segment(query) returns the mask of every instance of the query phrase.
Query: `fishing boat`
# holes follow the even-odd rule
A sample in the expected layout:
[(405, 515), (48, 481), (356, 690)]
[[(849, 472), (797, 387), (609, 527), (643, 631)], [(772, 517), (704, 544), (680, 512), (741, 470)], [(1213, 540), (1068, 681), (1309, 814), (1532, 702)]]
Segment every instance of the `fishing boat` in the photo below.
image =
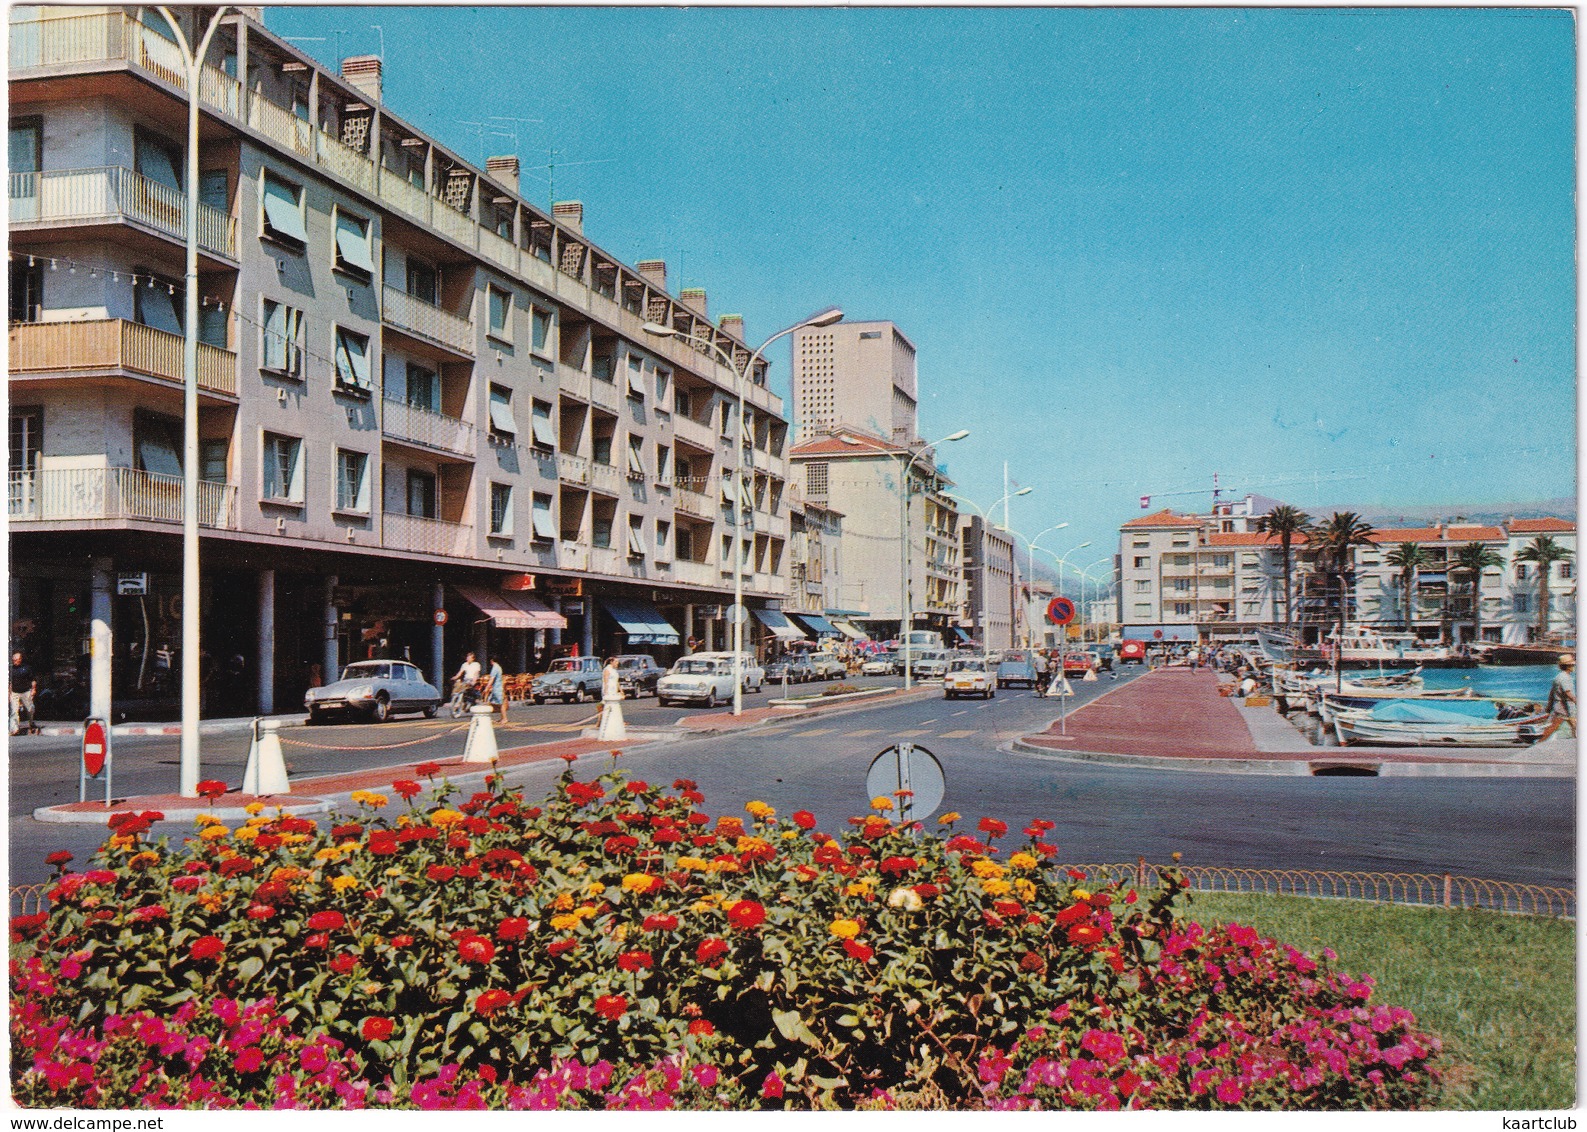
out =
[(1451, 699), (1435, 701), (1400, 698), (1382, 702), (1363, 712), (1336, 711), (1332, 724), (1340, 745), (1438, 746), (1481, 747), (1530, 744), (1537, 741), (1548, 724), (1548, 716), (1536, 710), (1536, 705), (1517, 706), (1490, 699)]
[(1473, 655), (1478, 663), (1499, 666), (1544, 665), (1555, 665), (1561, 656), (1575, 651), (1573, 646), (1542, 644), (1520, 644), (1514, 645), (1492, 644), (1481, 646), (1473, 646)]

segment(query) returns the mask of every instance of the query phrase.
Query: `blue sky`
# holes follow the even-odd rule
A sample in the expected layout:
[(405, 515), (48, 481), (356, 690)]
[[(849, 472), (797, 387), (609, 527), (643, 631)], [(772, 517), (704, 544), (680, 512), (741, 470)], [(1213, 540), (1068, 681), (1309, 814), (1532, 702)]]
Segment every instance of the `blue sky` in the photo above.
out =
[[(671, 288), (705, 287), (713, 313), (742, 312), (752, 344), (814, 310), (836, 303), (852, 318), (894, 320), (918, 346), (923, 435), (972, 430), (943, 454), (962, 494), (984, 506), (1001, 497), (1003, 469), (1034, 492), (1012, 503), (1012, 526), (1029, 534), (1061, 521), (1100, 558), (1149, 493), (1154, 508), (1206, 509), (1212, 480), (1308, 506), (1349, 503), (1367, 510), (1522, 501), (1575, 494), (1574, 29), (1570, 11), (1402, 9), (300, 8), (267, 8), (266, 24), (318, 58), (376, 51), (383, 26), (386, 105), (473, 161), (515, 145), (463, 123), (500, 115), (541, 121), (489, 125), (517, 133), (526, 194), (543, 203), (548, 148), (560, 150), (554, 195), (585, 202), (585, 232), (624, 261), (666, 258)], [(787, 392), (788, 351), (774, 345), (774, 385)]]

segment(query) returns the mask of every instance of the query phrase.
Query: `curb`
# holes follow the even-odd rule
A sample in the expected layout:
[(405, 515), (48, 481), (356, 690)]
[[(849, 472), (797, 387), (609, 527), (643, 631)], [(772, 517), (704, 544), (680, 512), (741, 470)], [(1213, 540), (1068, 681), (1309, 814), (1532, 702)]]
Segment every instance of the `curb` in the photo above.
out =
[[(111, 736), (172, 736), (181, 734), (181, 724), (118, 724), (111, 727)], [(225, 734), (248, 731), (253, 726), (254, 716), (248, 718), (201, 721), (198, 730), (201, 735)], [(84, 728), (79, 724), (41, 725), (37, 734), (47, 736), (81, 736)], [(305, 726), (306, 716), (298, 714), (286, 716), (266, 716), (257, 718), (276, 721), (284, 728)]]
[[(875, 694), (854, 702), (845, 697), (843, 701), (827, 705), (816, 703), (794, 707), (776, 707), (778, 714), (743, 724), (734, 725), (730, 723), (731, 715), (724, 717), (725, 726), (677, 726), (672, 734), (681, 737), (711, 735), (748, 731), (813, 715), (838, 714), (846, 710), (852, 710), (866, 707), (880, 698), (880, 694)], [(928, 693), (936, 693), (936, 688), (923, 688), (919, 685), (908, 690), (894, 688), (889, 695), (901, 699), (906, 696), (918, 698)]]
[[(42, 823), (57, 824), (89, 824), (106, 825), (110, 816), (114, 813), (138, 809), (133, 799), (127, 799), (122, 806), (99, 810), (70, 810), (61, 805), (39, 808), (33, 811), (32, 818)], [(200, 806), (166, 807), (159, 812), (166, 814), (166, 822), (190, 821), (199, 814), (210, 814), (225, 821), (244, 821), (250, 816), (242, 806), (229, 805), (219, 808)], [(334, 808), (331, 800), (317, 797), (303, 797), (291, 803), (259, 799), (268, 811), (299, 816), (318, 815), (331, 812)]]

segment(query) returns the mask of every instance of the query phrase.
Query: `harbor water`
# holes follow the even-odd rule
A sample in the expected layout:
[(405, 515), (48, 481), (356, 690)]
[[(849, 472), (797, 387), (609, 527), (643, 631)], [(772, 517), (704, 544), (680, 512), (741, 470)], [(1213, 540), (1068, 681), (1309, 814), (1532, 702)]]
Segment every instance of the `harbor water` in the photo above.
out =
[[(1427, 669), (1422, 672), (1425, 690), (1472, 689), (1477, 695), (1545, 704), (1550, 686), (1558, 671), (1554, 665), (1530, 665), (1526, 666), (1482, 666), (1472, 669)], [(1289, 720), (1316, 746), (1337, 746), (1337, 740), (1332, 727), (1325, 727), (1318, 718), (1302, 712), (1290, 713)], [(1354, 676), (1377, 675), (1374, 671), (1365, 670), (1349, 674)]]

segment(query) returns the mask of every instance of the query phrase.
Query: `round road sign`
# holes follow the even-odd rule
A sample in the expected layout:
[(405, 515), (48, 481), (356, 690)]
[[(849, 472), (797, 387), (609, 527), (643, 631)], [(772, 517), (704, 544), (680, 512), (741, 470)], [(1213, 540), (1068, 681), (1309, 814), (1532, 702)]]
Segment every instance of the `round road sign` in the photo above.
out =
[(1048, 604), (1046, 612), (1048, 620), (1053, 624), (1062, 626), (1067, 625), (1073, 621), (1076, 614), (1076, 609), (1072, 600), (1066, 597), (1059, 596), (1052, 599)]
[(901, 820), (921, 820), (930, 816), (941, 802), (945, 793), (945, 776), (940, 762), (928, 749), (908, 742), (901, 742), (879, 753), (873, 760), (867, 772), (866, 785), (867, 795), (872, 798), (879, 796), (895, 799)]
[(104, 769), (108, 750), (107, 729), (103, 720), (95, 718), (90, 720), (85, 724), (82, 743), (82, 755), (84, 768), (90, 777), (98, 777)]
[(438, 609), (434, 611), (434, 624), (443, 626), (447, 623), (448, 615), (446, 609)]

